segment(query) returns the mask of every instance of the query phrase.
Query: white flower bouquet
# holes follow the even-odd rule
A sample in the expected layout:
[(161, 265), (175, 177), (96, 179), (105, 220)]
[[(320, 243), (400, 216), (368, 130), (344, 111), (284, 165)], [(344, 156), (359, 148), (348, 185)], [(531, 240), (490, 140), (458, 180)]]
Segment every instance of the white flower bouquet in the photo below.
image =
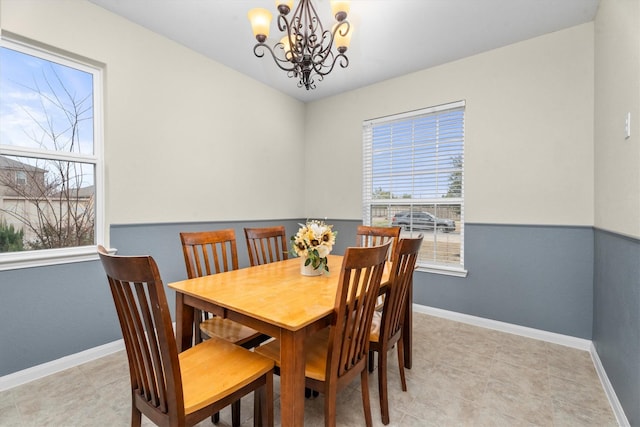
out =
[(300, 228), (296, 234), (291, 237), (292, 249), (297, 256), (305, 259), (304, 266), (312, 266), (314, 270), (322, 269), (321, 271), (329, 272), (329, 268), (327, 264), (327, 257), (331, 251), (335, 241), (337, 232), (332, 230), (332, 225), (326, 225), (323, 221), (315, 220), (309, 220), (304, 224), (300, 224)]

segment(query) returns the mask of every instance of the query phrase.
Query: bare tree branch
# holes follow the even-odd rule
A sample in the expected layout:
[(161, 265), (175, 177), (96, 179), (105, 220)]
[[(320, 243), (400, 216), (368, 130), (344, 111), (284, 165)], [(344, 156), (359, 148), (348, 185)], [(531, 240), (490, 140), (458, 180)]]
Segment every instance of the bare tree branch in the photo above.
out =
[[(4, 157), (8, 166), (0, 169), (0, 191), (5, 193), (5, 204), (0, 206), (0, 212), (18, 221), (28, 231), (30, 238), (24, 249), (42, 249), (88, 245), (94, 243), (95, 216), (95, 190), (84, 185), (85, 179), (82, 163), (58, 160), (15, 158)], [(55, 69), (51, 67), (51, 77), (43, 72), (43, 86), (34, 78), (33, 87), (21, 85), (37, 94), (43, 117), (39, 117), (26, 107), (21, 108), (40, 131), (24, 129), (24, 135), (40, 147), (50, 150), (72, 152), (79, 150), (81, 122), (92, 119), (91, 93), (80, 98), (69, 91)], [(26, 182), (19, 182), (17, 173), (26, 177)], [(7, 199), (13, 200), (14, 205), (7, 206)]]

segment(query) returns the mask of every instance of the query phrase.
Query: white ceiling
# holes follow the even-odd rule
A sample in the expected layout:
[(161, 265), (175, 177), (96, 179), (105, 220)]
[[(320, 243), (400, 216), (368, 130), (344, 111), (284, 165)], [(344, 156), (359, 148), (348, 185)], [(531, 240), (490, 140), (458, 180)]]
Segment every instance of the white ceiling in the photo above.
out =
[[(253, 53), (255, 41), (247, 17), (248, 10), (255, 7), (264, 7), (273, 11), (271, 38), (276, 39), (275, 4), (274, 0), (88, 0), (96, 4), (213, 59), (225, 65), (302, 101), (311, 101), (472, 55), (594, 20), (599, 0), (352, 0), (349, 19), (354, 31), (348, 54), (349, 66), (345, 69), (337, 67), (311, 90), (297, 87), (297, 80), (288, 78), (285, 72), (277, 68), (270, 57), (256, 58)], [(326, 27), (331, 27), (329, 0), (313, 0)]]

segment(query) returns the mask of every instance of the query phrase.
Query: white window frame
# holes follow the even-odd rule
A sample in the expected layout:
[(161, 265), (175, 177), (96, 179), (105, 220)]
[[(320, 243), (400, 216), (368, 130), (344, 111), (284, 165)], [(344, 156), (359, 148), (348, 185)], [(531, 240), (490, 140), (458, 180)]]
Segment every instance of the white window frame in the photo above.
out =
[(7, 33), (3, 31), (0, 40), (0, 46), (4, 47), (92, 74), (93, 78), (93, 155), (36, 149), (0, 144), (0, 155), (30, 157), (85, 163), (94, 165), (95, 169), (94, 183), (95, 187), (95, 223), (94, 228), (96, 244), (87, 246), (0, 253), (0, 271), (86, 261), (98, 259), (97, 250), (97, 245), (105, 243), (104, 160), (103, 135), (103, 74), (104, 66), (94, 61)]
[[(398, 199), (392, 198), (383, 200), (373, 199), (373, 178), (372, 173), (373, 143), (372, 128), (378, 125), (382, 125), (434, 114), (451, 110), (460, 109), (464, 110), (467, 104), (464, 100), (378, 118), (363, 121), (363, 223), (370, 226), (372, 221), (371, 215), (372, 205), (406, 205), (408, 200), (418, 204), (444, 204), (443, 199), (451, 203), (460, 204), (460, 265), (445, 265), (421, 262), (417, 263), (417, 270), (461, 277), (466, 277), (467, 271), (464, 266), (464, 161), (463, 159), (461, 197), (457, 198), (435, 199)], [(461, 155), (464, 160), (464, 136), (463, 137), (463, 147)], [(464, 135), (464, 122), (462, 131)]]

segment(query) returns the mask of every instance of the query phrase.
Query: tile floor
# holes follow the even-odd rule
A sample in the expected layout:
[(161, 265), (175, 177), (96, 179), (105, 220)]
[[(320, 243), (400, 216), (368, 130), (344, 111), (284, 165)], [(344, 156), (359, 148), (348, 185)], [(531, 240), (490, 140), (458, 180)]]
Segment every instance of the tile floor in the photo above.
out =
[[(392, 426), (617, 426), (616, 420), (600, 383), (588, 352), (578, 350), (417, 313), (414, 317), (414, 367), (407, 371), (408, 393), (401, 392), (395, 353), (390, 357), (389, 388)], [(125, 352), (119, 352), (100, 359), (0, 393), (0, 426), (127, 426), (130, 422), (130, 407), (128, 371)], [(364, 426), (359, 385), (358, 381), (339, 395), (337, 422), (339, 426)], [(305, 426), (323, 426), (323, 396), (306, 401)], [(377, 387), (377, 376), (375, 372), (369, 376), (373, 424), (381, 427)], [(249, 396), (242, 403), (243, 427), (252, 425), (252, 400)], [(230, 412), (228, 408), (221, 413), (220, 426), (231, 426)], [(278, 382), (276, 378), (276, 426), (279, 422)], [(210, 420), (205, 420), (199, 426), (212, 426)], [(152, 424), (143, 417), (143, 426)]]

